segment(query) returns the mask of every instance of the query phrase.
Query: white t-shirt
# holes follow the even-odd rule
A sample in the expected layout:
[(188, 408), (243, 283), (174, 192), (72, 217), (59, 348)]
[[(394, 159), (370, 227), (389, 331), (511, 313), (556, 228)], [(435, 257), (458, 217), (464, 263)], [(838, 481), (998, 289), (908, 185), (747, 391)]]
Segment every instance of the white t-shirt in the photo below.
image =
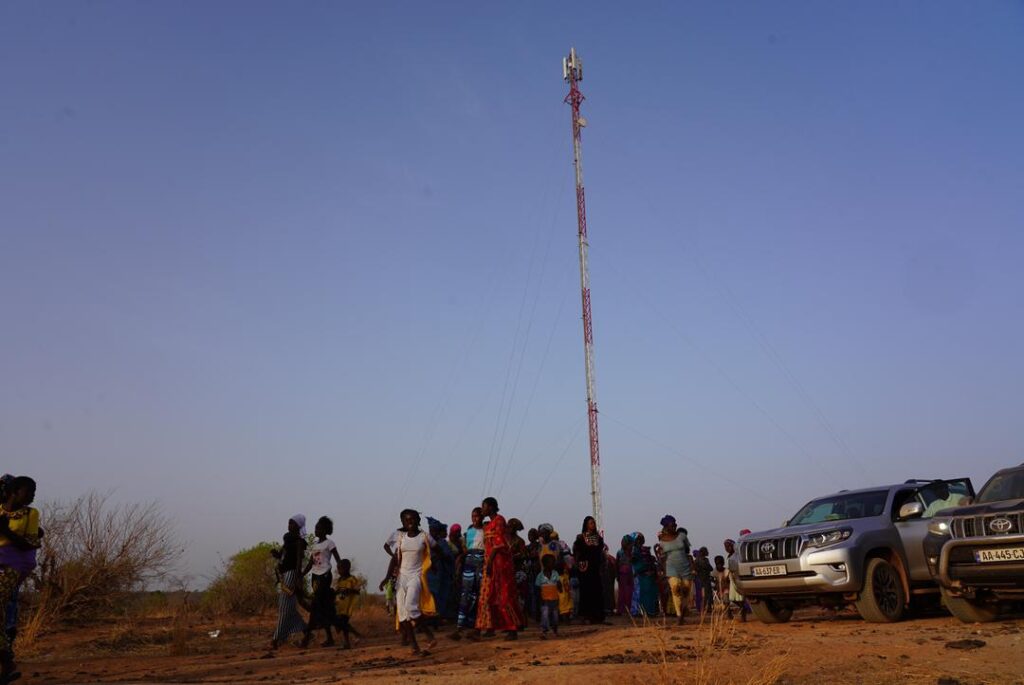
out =
[(311, 571), (313, 574), (322, 575), (331, 571), (331, 561), (332, 553), (336, 548), (335, 543), (327, 537), (322, 541), (315, 541), (311, 547), (311, 559), (313, 563)]
[(400, 562), (399, 577), (418, 576), (422, 573), (424, 555), (424, 548), (429, 545), (434, 546), (434, 541), (422, 529), (416, 536), (410, 536), (404, 533), (399, 533), (397, 543), (400, 554)]

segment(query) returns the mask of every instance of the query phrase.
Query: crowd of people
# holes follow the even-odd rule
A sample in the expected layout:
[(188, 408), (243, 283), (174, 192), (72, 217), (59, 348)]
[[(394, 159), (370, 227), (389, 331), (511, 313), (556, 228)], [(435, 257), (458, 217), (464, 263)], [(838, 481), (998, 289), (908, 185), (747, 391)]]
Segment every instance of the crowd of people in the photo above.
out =
[[(538, 624), (542, 640), (558, 634), (559, 625), (574, 621), (603, 625), (610, 615), (637, 617), (671, 616), (682, 626), (690, 612), (702, 615), (716, 607), (745, 621), (750, 608), (730, 580), (727, 559), (738, 551), (732, 539), (723, 541), (723, 553), (712, 557), (707, 547), (692, 547), (687, 533), (670, 514), (663, 517), (653, 547), (639, 530), (622, 537), (618, 551), (611, 553), (593, 517), (586, 517), (570, 545), (549, 522), (525, 531), (521, 520), (502, 516), (496, 498), (489, 497), (471, 511), (466, 528), (455, 522), (450, 526), (435, 519), (408, 508), (400, 513), (400, 525), (382, 545), (389, 558), (388, 572), (379, 585), (403, 643), (417, 655), (436, 646), (436, 633), (443, 626), (451, 627), (450, 639), (478, 640), (502, 633), (506, 640), (515, 640), (531, 620)], [(318, 629), (326, 630), (325, 646), (333, 644), (332, 629), (340, 630), (346, 647), (356, 633), (350, 624), (351, 600), (361, 589), (352, 581), (350, 562), (340, 558), (330, 536), (332, 524), (325, 516), (317, 522), (309, 561), (303, 566), (306, 545), (304, 516), (291, 517), (282, 547), (275, 551), (280, 575), (279, 615), (273, 643), (275, 647), (290, 634), (302, 632), (304, 645)], [(312, 592), (305, 604), (310, 620), (304, 623), (296, 608), (302, 603), (303, 576), (312, 572)], [(337, 561), (338, 578), (332, 585), (331, 560)]]
[[(300, 513), (290, 518), (280, 547), (270, 550), (276, 561), (278, 584), (278, 617), (270, 648), (275, 649), (292, 634), (303, 633), (302, 646), (307, 646), (317, 630), (325, 630), (326, 638), (322, 645), (327, 647), (335, 645), (334, 630), (341, 634), (343, 648), (351, 648), (353, 637), (359, 637), (359, 632), (349, 623), (356, 599), (362, 591), (362, 581), (351, 573), (351, 561), (340, 557), (335, 544), (329, 537), (333, 532), (333, 520), (323, 515), (314, 526), (314, 537), (312, 545), (307, 544), (306, 517)], [(298, 610), (300, 604), (310, 613), (308, 622), (304, 620)], [(311, 592), (307, 597), (304, 579), (309, 573)], [(332, 560), (336, 561), (337, 579), (333, 579)]]

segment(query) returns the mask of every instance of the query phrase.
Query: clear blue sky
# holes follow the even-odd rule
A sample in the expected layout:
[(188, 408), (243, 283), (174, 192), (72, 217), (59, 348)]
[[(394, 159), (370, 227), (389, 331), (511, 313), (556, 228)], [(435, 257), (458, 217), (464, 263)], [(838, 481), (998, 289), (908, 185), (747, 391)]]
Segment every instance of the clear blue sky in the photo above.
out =
[(1024, 4), (1008, 2), (670, 3), (659, 5), (516, 3), (503, 8), (475, 3), (6, 3), (0, 6), (0, 240), (0, 449), (4, 469), (36, 476), (42, 501), (109, 489), (119, 501), (161, 499), (188, 544), (187, 567), (200, 580), (224, 554), (282, 534), (287, 516), (331, 514), (341, 551), (376, 578), (384, 566), (379, 546), (405, 505), (463, 524), (482, 494), (497, 493), (505, 514), (574, 532), (590, 505), (569, 122), (559, 60), (575, 44), (585, 63), (584, 156), (589, 212), (606, 521), (610, 540), (636, 528), (651, 534), (666, 511), (676, 514), (695, 542), (713, 547), (742, 528), (772, 527), (816, 494), (915, 477), (970, 476), (980, 483), (996, 468), (1022, 461), (1024, 190)]

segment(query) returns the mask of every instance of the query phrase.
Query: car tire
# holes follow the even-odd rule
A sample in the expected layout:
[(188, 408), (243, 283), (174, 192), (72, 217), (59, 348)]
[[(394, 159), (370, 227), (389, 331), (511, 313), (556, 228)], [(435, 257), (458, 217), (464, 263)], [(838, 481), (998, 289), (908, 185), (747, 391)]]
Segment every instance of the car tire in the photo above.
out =
[(889, 623), (901, 620), (905, 610), (906, 596), (900, 574), (894, 566), (884, 559), (876, 557), (868, 560), (865, 569), (865, 579), (863, 588), (855, 603), (858, 612), (864, 620), (877, 623)]
[(994, 621), (999, 613), (999, 605), (980, 602), (961, 597), (952, 596), (946, 589), (941, 589), (943, 601), (948, 610), (958, 619), (966, 623), (981, 623)]
[(789, 621), (793, 612), (792, 607), (780, 605), (772, 600), (767, 599), (763, 599), (749, 604), (754, 615), (763, 623), (769, 624), (780, 623), (785, 623)]

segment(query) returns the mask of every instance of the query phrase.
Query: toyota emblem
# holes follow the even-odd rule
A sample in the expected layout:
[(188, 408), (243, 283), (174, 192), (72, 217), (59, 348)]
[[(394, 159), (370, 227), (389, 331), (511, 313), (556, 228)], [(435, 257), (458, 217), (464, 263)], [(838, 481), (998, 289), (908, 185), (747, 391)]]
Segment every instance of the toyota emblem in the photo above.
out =
[(1003, 517), (993, 519), (989, 523), (989, 527), (992, 532), (999, 533), (1004, 533), (1008, 532), (1012, 529), (1013, 525), (1010, 519)]
[(761, 553), (769, 555), (775, 551), (776, 547), (774, 542), (770, 541), (765, 541), (760, 544), (759, 549)]

